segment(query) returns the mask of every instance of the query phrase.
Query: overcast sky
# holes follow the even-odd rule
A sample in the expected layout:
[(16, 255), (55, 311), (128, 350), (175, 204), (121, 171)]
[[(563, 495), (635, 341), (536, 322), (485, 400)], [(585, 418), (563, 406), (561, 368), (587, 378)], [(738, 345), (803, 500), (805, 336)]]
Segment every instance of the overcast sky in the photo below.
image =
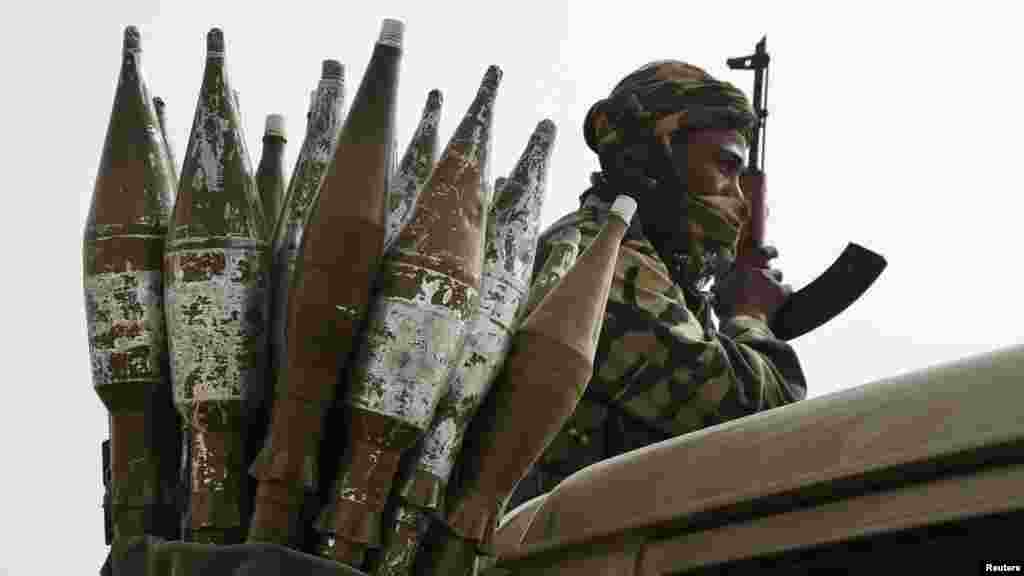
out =
[(6, 206), (0, 233), (7, 253), (0, 298), (6, 306), (4, 403), (0, 403), (0, 443), (2, 450), (0, 574), (94, 574), (104, 558), (99, 445), (108, 433), (105, 409), (91, 387), (83, 301), (81, 241), (119, 70), (123, 27), (135, 23), (142, 32), (145, 71), (150, 90), (167, 101), (170, 136), (178, 159), (183, 158), (203, 72), (206, 31), (216, 25), (226, 33), (228, 70), (239, 96), (253, 165), (259, 160), (265, 114), (283, 113), (289, 126), (286, 166), (291, 171), (304, 134), (306, 109), (325, 57), (345, 64), (351, 101), (384, 17), (401, 18), (407, 26), (399, 94), (398, 140), (404, 150), (430, 88), (444, 92), (440, 140), (445, 143), (473, 97), (487, 65), (497, 64), (505, 71), (496, 106), (491, 175), (507, 175), (538, 121), (550, 117), (559, 128), (542, 220), (545, 226), (573, 208), (597, 162), (581, 138), (582, 117), (623, 75), (652, 60), (670, 58), (691, 62), (750, 91), (752, 73), (728, 71), (724, 59), (747, 54), (765, 33), (772, 58), (766, 163), (771, 211), (767, 236), (782, 252), (778, 262), (790, 283), (800, 288), (823, 271), (850, 240), (882, 253), (891, 264), (876, 284), (840, 318), (794, 342), (808, 377), (810, 397), (1021, 342), (1019, 230), (1024, 207), (1014, 161), (1021, 147), (1019, 18), (1009, 3), (957, 3), (958, 9), (922, 2), (784, 4), (776, 2), (630, 2), (597, 4), (553, 0), (501, 2), (216, 2), (135, 0), (103, 3), (20, 2), (18, 12), (0, 15), (4, 81)]

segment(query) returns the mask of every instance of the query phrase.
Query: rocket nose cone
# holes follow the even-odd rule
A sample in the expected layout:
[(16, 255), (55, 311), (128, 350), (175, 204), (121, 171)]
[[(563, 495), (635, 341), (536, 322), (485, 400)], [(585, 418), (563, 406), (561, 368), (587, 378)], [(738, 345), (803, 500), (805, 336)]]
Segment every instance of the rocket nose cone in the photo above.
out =
[(342, 80), (344, 76), (344, 67), (338, 60), (328, 59), (322, 60), (322, 70), (321, 79), (331, 79)]
[(553, 138), (557, 133), (557, 127), (553, 121), (545, 118), (541, 121), (538, 124), (535, 131), (540, 135), (548, 136), (549, 138)]
[(223, 53), (225, 46), (223, 33), (221, 29), (214, 27), (208, 32), (206, 40), (208, 53)]
[(496, 65), (490, 65), (486, 71), (483, 83), (485, 86), (493, 89), (496, 88), (502, 79), (503, 73), (500, 67)]
[(439, 108), (442, 104), (443, 100), (443, 96), (442, 92), (438, 89), (432, 89), (428, 94), (428, 100), (427, 104), (428, 108)]
[(129, 25), (124, 29), (123, 40), (123, 50), (130, 50), (134, 51), (141, 50), (141, 35), (138, 28), (133, 25)]

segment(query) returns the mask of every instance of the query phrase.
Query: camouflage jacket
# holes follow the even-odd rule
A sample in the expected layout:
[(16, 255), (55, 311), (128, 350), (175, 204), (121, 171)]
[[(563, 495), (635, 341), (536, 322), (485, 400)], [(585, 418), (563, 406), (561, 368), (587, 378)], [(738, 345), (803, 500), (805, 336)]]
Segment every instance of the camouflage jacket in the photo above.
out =
[[(805, 377), (793, 348), (774, 337), (766, 325), (758, 319), (743, 316), (724, 320), (716, 331), (707, 298), (694, 290), (684, 290), (671, 281), (667, 269), (637, 225), (632, 225), (621, 245), (598, 347), (593, 376), (572, 417), (515, 492), (506, 509), (549, 490), (568, 475), (595, 462), (681, 434), (802, 399), (806, 393)], [(540, 298), (533, 294), (552, 282), (549, 272), (565, 255), (565, 243), (579, 242), (578, 253), (582, 253), (600, 230), (607, 212), (595, 198), (589, 198), (578, 211), (563, 217), (542, 234), (537, 250), (534, 280), (524, 317)]]

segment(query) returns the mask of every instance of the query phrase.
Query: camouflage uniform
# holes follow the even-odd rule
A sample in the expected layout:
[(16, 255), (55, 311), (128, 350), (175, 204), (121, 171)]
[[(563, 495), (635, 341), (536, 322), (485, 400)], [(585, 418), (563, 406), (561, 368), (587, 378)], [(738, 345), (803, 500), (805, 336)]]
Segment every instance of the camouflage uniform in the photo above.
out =
[[(505, 509), (509, 510), (528, 499), (548, 491), (568, 475), (591, 464), (661, 440), (802, 399), (806, 393), (806, 382), (793, 347), (775, 337), (763, 321), (745, 315), (724, 320), (716, 330), (711, 315), (710, 295), (694, 286), (678, 286), (635, 219), (620, 249), (595, 362), (594, 374), (572, 417), (519, 486)], [(532, 292), (544, 292), (553, 269), (564, 265), (566, 251), (582, 253), (600, 231), (609, 205), (593, 193), (585, 193), (581, 209), (559, 220), (540, 236)], [(656, 63), (626, 77), (641, 80), (640, 104), (654, 111), (652, 122), (686, 107), (678, 102), (652, 107), (650, 94), (676, 96), (698, 83), (707, 95), (707, 86), (715, 81), (698, 68), (683, 64), (667, 73)], [(588, 135), (588, 142), (614, 139), (615, 126), (602, 116)], [(523, 318), (540, 298), (530, 297)], [(716, 105), (722, 102), (722, 93), (712, 95)], [(662, 84), (670, 77), (670, 91)], [(591, 111), (587, 124), (594, 125)]]

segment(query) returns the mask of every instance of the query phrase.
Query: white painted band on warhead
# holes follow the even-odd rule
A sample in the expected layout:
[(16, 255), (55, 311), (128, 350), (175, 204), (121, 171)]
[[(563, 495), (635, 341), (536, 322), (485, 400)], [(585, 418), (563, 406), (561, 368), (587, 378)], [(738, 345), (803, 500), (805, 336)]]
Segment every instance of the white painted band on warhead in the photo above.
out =
[(283, 115), (279, 114), (270, 114), (266, 116), (265, 130), (265, 134), (279, 136), (282, 138), (286, 138), (285, 119)]
[(635, 213), (637, 206), (636, 200), (628, 196), (623, 195), (619, 195), (613, 203), (610, 209), (610, 213), (617, 215), (619, 217), (628, 225), (631, 221)]

